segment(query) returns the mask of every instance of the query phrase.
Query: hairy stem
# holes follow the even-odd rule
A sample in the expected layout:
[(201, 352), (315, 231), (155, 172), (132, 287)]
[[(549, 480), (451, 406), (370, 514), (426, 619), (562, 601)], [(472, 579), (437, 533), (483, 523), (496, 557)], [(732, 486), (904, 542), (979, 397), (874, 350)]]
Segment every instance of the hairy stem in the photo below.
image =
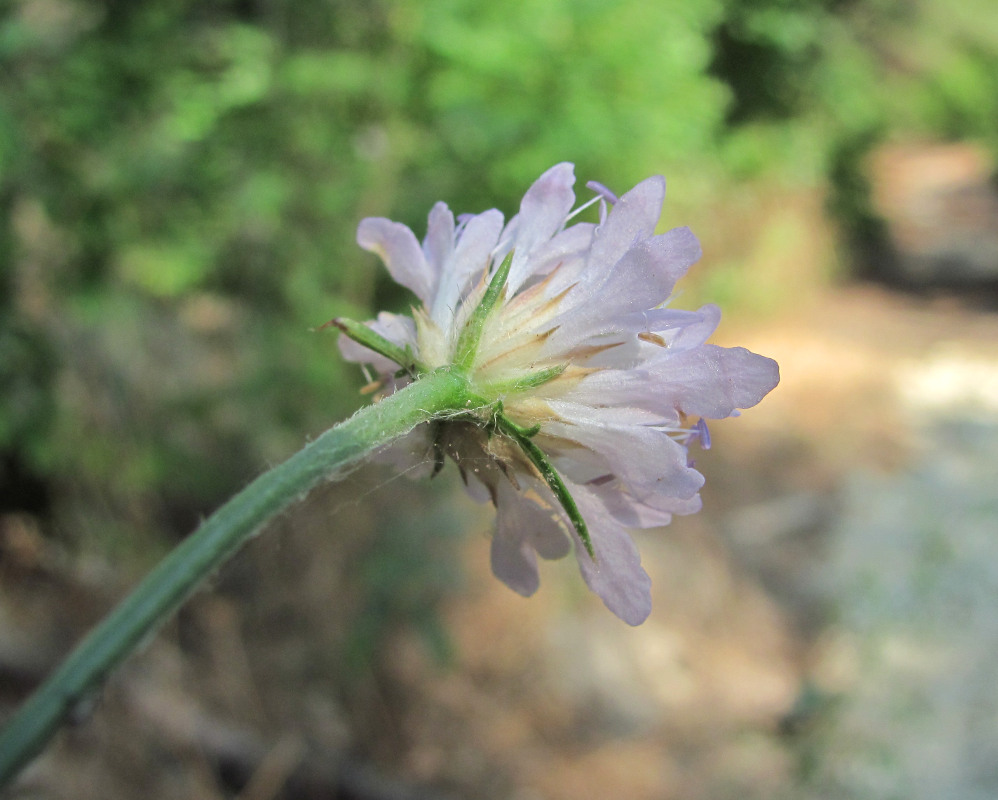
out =
[(46, 744), (63, 720), (98, 690), (107, 675), (168, 619), (206, 577), (233, 555), (264, 523), (337, 471), (441, 412), (464, 409), (468, 402), (467, 380), (445, 369), (430, 373), (375, 405), (366, 407), (350, 418), (334, 427), (281, 464), (262, 475), (224, 505), (159, 563), (140, 585), (85, 638), (54, 673), (24, 704), (0, 734), (0, 786), (4, 785)]

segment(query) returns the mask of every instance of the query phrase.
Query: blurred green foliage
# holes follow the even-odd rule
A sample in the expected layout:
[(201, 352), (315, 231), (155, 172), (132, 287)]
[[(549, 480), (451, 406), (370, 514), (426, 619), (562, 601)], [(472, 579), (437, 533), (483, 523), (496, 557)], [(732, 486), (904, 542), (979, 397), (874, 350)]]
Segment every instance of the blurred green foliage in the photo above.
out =
[[(308, 0), (292, 4), (262, 0), (11, 0), (0, 17), (0, 446), (7, 483), (26, 473), (52, 488), (58, 527), (74, 540), (100, 539), (109, 548), (179, 534), (266, 463), (280, 459), (356, 406), (357, 371), (340, 363), (331, 333), (310, 331), (338, 313), (364, 318), (376, 307), (404, 307), (407, 299), (353, 243), (354, 225), (365, 215), (388, 215), (421, 230), (431, 202), (444, 197), (458, 212), (496, 206), (511, 214), (528, 182), (557, 160), (576, 161), (579, 175), (622, 188), (655, 171), (682, 183), (688, 203), (707, 204), (733, 183), (768, 176), (820, 186), (831, 177), (853, 191), (863, 148), (892, 133), (984, 139), (998, 150), (998, 19), (987, 0), (888, 2), (884, 0), (617, 0), (519, 0), (503, 4), (461, 0), (416, 0), (403, 4)], [(862, 212), (862, 200), (846, 196), (838, 207), (846, 215)], [(15, 489), (3, 494), (8, 507), (27, 507)]]

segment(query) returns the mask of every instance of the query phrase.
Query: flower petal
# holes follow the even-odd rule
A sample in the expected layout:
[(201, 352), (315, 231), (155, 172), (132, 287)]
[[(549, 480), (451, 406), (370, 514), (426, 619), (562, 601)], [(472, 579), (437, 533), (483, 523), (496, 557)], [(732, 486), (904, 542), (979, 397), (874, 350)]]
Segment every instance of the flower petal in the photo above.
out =
[(522, 596), (528, 597), (534, 594), (539, 586), (539, 575), (537, 570), (536, 555), (532, 547), (526, 541), (508, 535), (510, 530), (501, 524), (502, 515), (500, 511), (497, 531), (493, 537), (490, 550), (491, 567), (493, 574), (510, 588)]
[(459, 303), (466, 293), (470, 284), (487, 271), (491, 253), (495, 247), (503, 226), (503, 214), (494, 209), (472, 217), (466, 221), (452, 250), (442, 263), (431, 309), (431, 317), (442, 329), (446, 329), (450, 320), (455, 318)]
[(558, 273), (546, 287), (545, 296), (550, 297), (558, 294), (579, 279), (579, 275), (586, 262), (596, 226), (591, 223), (578, 223), (557, 233), (550, 241), (537, 248), (532, 257), (533, 264), (530, 271), (531, 276), (546, 276), (557, 267)]
[(504, 251), (497, 255), (497, 260), (511, 248), (516, 248), (507, 283), (507, 291), (511, 296), (529, 276), (534, 273), (535, 264), (532, 257), (535, 250), (545, 244), (560, 230), (572, 208), (575, 198), (573, 187), (575, 181), (573, 164), (561, 163), (547, 170), (529, 189), (522, 200), (519, 213), (510, 221), (503, 235)]
[(639, 241), (652, 235), (660, 217), (665, 193), (665, 180), (660, 176), (653, 176), (643, 181), (622, 196), (613, 207), (605, 223), (596, 229), (588, 268), (594, 271), (594, 280), (599, 281), (599, 275), (613, 265)]
[(529, 596), (537, 589), (539, 582), (536, 564), (535, 551), (547, 559), (557, 559), (567, 554), (571, 548), (566, 532), (568, 528), (559, 510), (545, 498), (550, 494), (535, 481), (528, 481), (535, 485), (526, 492), (518, 490), (507, 480), (497, 486), (497, 525), (491, 548), (492, 571), (498, 578), (523, 596)]
[(367, 218), (358, 223), (357, 242), (363, 248), (379, 255), (395, 281), (411, 290), (427, 306), (432, 300), (431, 291), (435, 281), (435, 277), (414, 234), (407, 226), (384, 218)]
[(556, 419), (544, 423), (542, 434), (555, 436), (575, 442), (603, 457), (612, 472), (636, 499), (644, 502), (657, 494), (684, 499), (694, 496), (703, 484), (703, 476), (688, 466), (686, 449), (662, 430), (651, 426), (649, 415), (632, 408), (593, 408), (552, 400), (549, 404), (555, 413)]
[(446, 203), (438, 202), (433, 207), (428, 216), (427, 233), (422, 246), (422, 252), (432, 274), (439, 284), (446, 263), (452, 256), (455, 245), (455, 218)]
[(677, 281), (701, 255), (700, 243), (688, 228), (679, 228), (658, 236), (643, 239), (626, 251), (606, 275), (594, 275), (591, 269), (566, 298), (562, 312), (551, 324), (559, 326), (547, 343), (546, 352), (553, 352), (568, 345), (584, 343), (595, 337), (630, 331), (637, 321), (636, 315), (646, 313), (668, 300)]
[[(716, 329), (721, 317), (720, 309), (716, 305), (708, 304), (694, 312), (671, 309), (653, 309), (639, 314), (629, 315), (624, 324), (625, 329), (637, 332), (645, 331), (657, 333), (667, 346), (670, 355), (682, 350), (692, 349), (703, 344)], [(642, 323), (640, 331), (631, 326), (637, 324), (639, 317)], [(652, 359), (661, 352), (650, 351)]]
[(669, 355), (648, 363), (646, 368), (658, 393), (677, 409), (686, 414), (716, 419), (728, 417), (737, 409), (751, 408), (779, 383), (779, 367), (775, 361), (742, 348), (724, 348), (713, 345), (703, 346)]
[(577, 534), (573, 534), (575, 541), (575, 551), (581, 574), (589, 587), (601, 598), (608, 609), (628, 624), (635, 626), (645, 621), (651, 611), (650, 578), (642, 567), (639, 553), (626, 529), (610, 515), (596, 496), (584, 487), (570, 485), (569, 488), (590, 528), (596, 559), (590, 558)]
[(669, 298), (676, 283), (701, 256), (702, 251), (698, 240), (689, 228), (676, 228), (663, 234), (645, 239), (632, 247), (619, 259), (602, 285), (601, 298), (612, 303), (614, 313), (624, 313), (654, 308)]
[(627, 492), (625, 487), (611, 485), (591, 487), (612, 516), (619, 522), (630, 528), (647, 528), (660, 527), (670, 524), (673, 514), (686, 515), (697, 513), (702, 507), (702, 500), (699, 492), (689, 498), (677, 498), (662, 494), (652, 496), (645, 501), (639, 501)]
[(656, 388), (647, 371), (642, 368), (620, 369), (609, 368), (599, 370), (588, 375), (557, 398), (551, 398), (586, 407), (610, 407), (626, 405), (654, 413), (652, 424), (678, 426), (680, 422), (679, 414)]

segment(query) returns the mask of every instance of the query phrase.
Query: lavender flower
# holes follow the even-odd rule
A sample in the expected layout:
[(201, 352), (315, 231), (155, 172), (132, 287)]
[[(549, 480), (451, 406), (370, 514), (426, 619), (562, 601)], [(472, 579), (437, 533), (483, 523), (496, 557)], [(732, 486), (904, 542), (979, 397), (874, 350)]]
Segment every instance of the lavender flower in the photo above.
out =
[(666, 190), (662, 177), (650, 177), (619, 198), (600, 184), (593, 184), (600, 223), (574, 222), (573, 166), (564, 162), (543, 173), (524, 196), (519, 213), (506, 224), (497, 210), (455, 218), (443, 202), (433, 206), (422, 246), (408, 227), (382, 218), (364, 219), (358, 228), (358, 243), (381, 257), (394, 279), (414, 292), (421, 302), (411, 317), (383, 313), (365, 326), (340, 319), (342, 354), (375, 369), (386, 394), (434, 369), (455, 369), (467, 377), (477, 403), (452, 417), (418, 426), (396, 449), (413, 468), (439, 469), (446, 455), (456, 462), (471, 495), (497, 508), (497, 526), (490, 550), (493, 573), (515, 591), (529, 597), (539, 586), (536, 556), (554, 560), (574, 551), (584, 580), (614, 614), (634, 626), (645, 620), (651, 610), (650, 583), (627, 529), (665, 526), (673, 515), (697, 512), (704, 478), (688, 460), (687, 446), (694, 441), (710, 446), (704, 418), (725, 418), (758, 403), (780, 380), (776, 362), (741, 348), (722, 348), (704, 343), (718, 324), (721, 312), (712, 304), (691, 312), (667, 307), (675, 283), (702, 254), (696, 237), (685, 227), (654, 235)]

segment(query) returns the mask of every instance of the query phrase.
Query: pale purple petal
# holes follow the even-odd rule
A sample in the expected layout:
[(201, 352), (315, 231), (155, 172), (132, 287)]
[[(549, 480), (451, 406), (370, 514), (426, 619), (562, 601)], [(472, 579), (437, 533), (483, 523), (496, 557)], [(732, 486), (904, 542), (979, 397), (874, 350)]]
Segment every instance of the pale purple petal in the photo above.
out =
[(553, 277), (546, 291), (547, 296), (553, 296), (571, 284), (576, 282), (587, 258), (595, 226), (591, 223), (579, 223), (559, 232), (549, 241), (537, 248), (532, 257), (531, 276), (545, 276), (557, 268), (559, 273)]
[(619, 516), (615, 514), (616, 518), (629, 527), (642, 528), (661, 527), (670, 523), (673, 515), (687, 516), (697, 513), (703, 508), (703, 501), (699, 493), (689, 498), (676, 498), (663, 495), (656, 495), (647, 503), (634, 500), (631, 505), (631, 512), (635, 515), (632, 522), (627, 512), (622, 509)]
[(669, 298), (676, 282), (701, 255), (699, 242), (686, 227), (641, 240), (627, 251), (605, 275), (599, 275), (589, 271), (568, 296), (562, 314), (551, 323), (559, 326), (548, 343), (548, 351), (553, 352), (569, 343), (583, 342), (593, 337), (627, 331), (635, 324), (635, 316), (658, 306)]
[(598, 273), (612, 266), (639, 241), (652, 235), (660, 217), (665, 191), (665, 180), (660, 176), (654, 176), (643, 181), (622, 196), (613, 207), (605, 223), (597, 227), (590, 256), (590, 268)]
[(678, 498), (663, 494), (649, 496), (646, 502), (638, 501), (621, 484), (612, 482), (600, 485), (591, 485), (587, 487), (596, 495), (615, 519), (629, 528), (649, 528), (666, 526), (670, 523), (673, 515), (687, 515), (696, 513), (702, 509), (702, 500), (699, 493), (687, 498)]
[[(628, 317), (625, 326), (627, 330), (638, 332), (635, 328), (639, 321), (643, 324), (639, 330), (657, 333), (667, 344), (669, 354), (698, 347), (703, 344), (716, 329), (721, 317), (720, 309), (716, 305), (708, 304), (694, 312), (671, 309), (655, 309)], [(655, 357), (655, 351), (649, 351), (651, 359)]]
[(588, 525), (595, 554), (595, 560), (589, 556), (577, 534), (574, 534), (576, 556), (582, 576), (591, 590), (599, 596), (610, 611), (632, 626), (640, 625), (651, 612), (650, 578), (642, 567), (638, 550), (624, 527), (611, 516), (595, 496), (587, 488), (571, 485), (570, 489)]
[(488, 487), (480, 480), (473, 477), (469, 478), (466, 471), (463, 475), (465, 482), (464, 487), (467, 494), (477, 503), (484, 504), (492, 501), (492, 495)]
[(779, 383), (779, 367), (775, 361), (742, 348), (723, 348), (713, 345), (703, 346), (663, 357), (650, 363), (646, 367), (661, 396), (682, 413), (716, 419), (728, 417), (736, 410), (752, 407)]
[[(603, 407), (628, 406), (647, 409), (649, 404), (642, 402), (644, 393), (649, 392), (658, 400), (660, 396), (646, 370), (636, 369), (602, 369), (587, 376), (559, 398), (576, 405), (594, 408)], [(656, 402), (653, 409), (656, 413), (652, 419), (661, 423), (679, 421), (678, 413), (662, 415), (660, 411), (661, 403)]]
[(507, 283), (509, 294), (515, 292), (527, 278), (534, 274), (534, 263), (531, 257), (535, 250), (546, 243), (560, 230), (573, 206), (575, 198), (573, 187), (575, 181), (573, 164), (561, 163), (547, 170), (528, 190), (521, 203), (520, 211), (509, 224), (503, 235), (505, 251), (515, 247), (515, 253)]
[(598, 281), (593, 284), (600, 289), (600, 296), (614, 303), (613, 313), (634, 312), (653, 308), (664, 302), (672, 293), (675, 284), (702, 255), (700, 244), (689, 228), (677, 228), (660, 235), (641, 240), (623, 254), (603, 281)]
[(357, 234), (358, 244), (363, 248), (380, 256), (395, 281), (411, 290), (425, 305), (430, 303), (435, 277), (414, 234), (407, 226), (384, 218), (366, 218), (359, 223)]
[(521, 538), (509, 536), (509, 530), (502, 523), (503, 511), (500, 511), (497, 525), (501, 526), (493, 536), (490, 549), (491, 567), (493, 574), (510, 588), (522, 596), (528, 597), (535, 593), (539, 585), (539, 578), (536, 561), (536, 555), (532, 547)]
[(451, 257), (455, 246), (455, 222), (453, 214), (445, 203), (439, 201), (433, 207), (428, 217), (427, 233), (422, 246), (424, 257), (433, 279), (431, 285), (434, 290), (438, 290), (438, 285), (443, 278), (444, 266)]
[(476, 278), (482, 274), (488, 266), (490, 254), (495, 247), (502, 230), (504, 219), (502, 213), (495, 209), (491, 209), (468, 219), (457, 242), (455, 258), (461, 268), (453, 270), (459, 283), (473, 276)]
[(701, 256), (702, 252), (699, 242), (689, 228), (677, 228), (660, 235), (647, 238), (628, 250), (615, 265), (602, 286), (601, 296), (613, 304), (613, 314), (645, 310), (659, 305), (669, 298), (676, 283)]
[(653, 415), (627, 408), (593, 408), (553, 400), (549, 403), (557, 418), (543, 424), (542, 433), (574, 441), (604, 457), (612, 471), (638, 500), (644, 501), (650, 496), (660, 494), (681, 498), (691, 498), (703, 484), (703, 476), (687, 466), (687, 450), (664, 431), (651, 427)]
[(538, 520), (538, 524), (529, 529), (529, 541), (539, 556), (547, 560), (556, 560), (562, 558), (571, 551), (571, 542), (568, 535), (570, 527), (566, 522), (561, 512), (551, 508), (546, 510), (544, 519)]
[(470, 285), (477, 281), (488, 269), (491, 252), (495, 247), (503, 225), (503, 214), (493, 209), (465, 220), (453, 251), (448, 255), (441, 269), (439, 284), (436, 288), (431, 310), (431, 317), (442, 328), (446, 329), (449, 320), (454, 318), (459, 303), (468, 290)]
[(632, 313), (622, 318), (621, 323), (627, 331), (636, 333), (647, 332), (664, 333), (682, 330), (690, 326), (703, 323), (705, 314), (701, 311), (695, 311), (667, 308), (653, 308), (648, 310)]
[(554, 507), (553, 498), (549, 501), (544, 497), (550, 494), (538, 485), (544, 495), (533, 489), (529, 494), (518, 490), (507, 480), (497, 486), (497, 525), (491, 548), (492, 570), (497, 577), (521, 595), (528, 596), (538, 589), (538, 580), (535, 551), (549, 559), (561, 558), (569, 552), (570, 544), (560, 511)]

